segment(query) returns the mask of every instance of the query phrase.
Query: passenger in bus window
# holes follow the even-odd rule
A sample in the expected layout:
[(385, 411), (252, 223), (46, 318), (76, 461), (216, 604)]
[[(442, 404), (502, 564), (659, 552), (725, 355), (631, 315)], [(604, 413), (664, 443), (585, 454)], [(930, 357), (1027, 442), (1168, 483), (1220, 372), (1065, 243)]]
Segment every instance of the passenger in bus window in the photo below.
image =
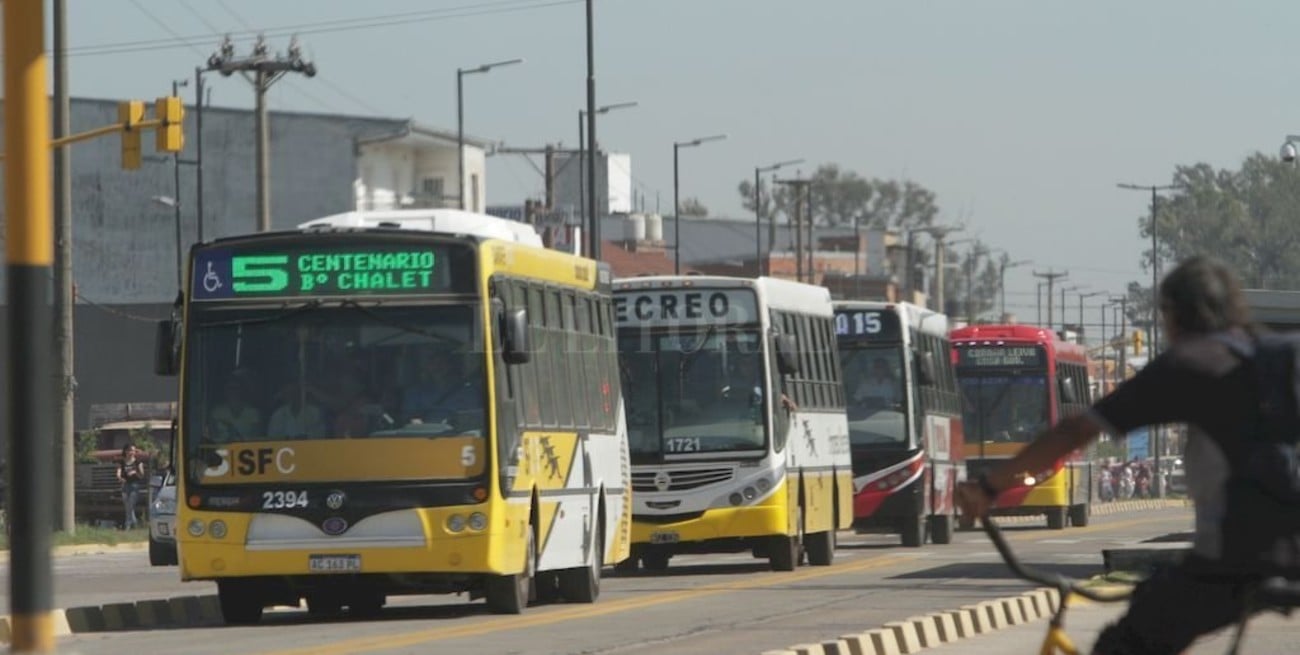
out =
[(325, 425), (320, 408), (308, 398), (309, 393), (306, 388), (292, 381), (283, 386), (278, 398), (281, 404), (271, 416), (267, 431), (269, 437), (295, 439), (324, 437)]
[(373, 431), (377, 416), (373, 406), (369, 402), (365, 394), (364, 386), (359, 379), (353, 376), (345, 376), (339, 383), (340, 392), (336, 413), (332, 424), (334, 436), (347, 438), (367, 436)]
[[(401, 414), (405, 423), (452, 422), (458, 419), (463, 422), (471, 415), (478, 414), (481, 422), (482, 406), (481, 363), (474, 353), (451, 352), (439, 349), (428, 353), (421, 359), (421, 379), (404, 391), (401, 404)], [(479, 429), (475, 427), (457, 426), (461, 429)]]
[(892, 368), (884, 357), (878, 357), (873, 360), (870, 374), (863, 378), (853, 396), (854, 402), (880, 407), (892, 407), (901, 404), (900, 386)]
[(224, 401), (215, 407), (209, 419), (209, 437), (211, 441), (228, 443), (261, 437), (261, 412), (247, 400), (251, 397), (249, 377), (245, 372), (237, 371), (228, 378), (224, 388)]

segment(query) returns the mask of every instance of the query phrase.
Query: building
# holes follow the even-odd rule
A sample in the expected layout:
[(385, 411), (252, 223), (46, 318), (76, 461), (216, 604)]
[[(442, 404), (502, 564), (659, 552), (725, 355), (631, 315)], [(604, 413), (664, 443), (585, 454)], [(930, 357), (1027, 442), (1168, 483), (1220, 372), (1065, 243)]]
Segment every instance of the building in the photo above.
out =
[[(596, 207), (597, 215), (607, 216), (633, 212), (631, 158), (629, 154), (598, 151), (595, 160)], [(575, 216), (582, 216), (581, 207), (585, 206), (585, 158), (571, 152), (555, 152), (551, 157), (553, 209), (566, 211)]]
[[(168, 316), (177, 293), (181, 257), (200, 235), (195, 164), (180, 166), (180, 189), (176, 188), (172, 158), (150, 153), (152, 138), (145, 135), (145, 161), (138, 171), (120, 168), (120, 138), (109, 136), (71, 145), (72, 176), (73, 264), (77, 299), (75, 325), (77, 398), (75, 424), (86, 426), (91, 403), (175, 400), (176, 379), (154, 377), (152, 369), (154, 321)], [(457, 192), (457, 141), (455, 133), (420, 125), (413, 120), (296, 112), (270, 112), (270, 186), (272, 228), (289, 229), (306, 220), (349, 210), (394, 207), (451, 206), (465, 193), (468, 208), (485, 208), (485, 141), (467, 138), (465, 150), (465, 189)], [(202, 169), (203, 173), (202, 237), (207, 240), (256, 230), (255, 145), (254, 116), (250, 110), (206, 106), (203, 111)], [(117, 100), (72, 99), (70, 119), (73, 133), (118, 122)], [(184, 162), (199, 159), (195, 107), (186, 107)], [(179, 197), (179, 214), (169, 203)]]

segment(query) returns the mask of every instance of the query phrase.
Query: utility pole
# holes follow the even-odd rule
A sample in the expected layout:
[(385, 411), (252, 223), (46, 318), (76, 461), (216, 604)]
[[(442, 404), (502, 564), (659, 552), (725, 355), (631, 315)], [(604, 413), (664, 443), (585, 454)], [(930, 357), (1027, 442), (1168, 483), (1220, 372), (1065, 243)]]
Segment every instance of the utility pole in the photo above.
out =
[(1068, 272), (1057, 272), (1050, 269), (1044, 273), (1040, 273), (1036, 271), (1032, 273), (1034, 277), (1042, 278), (1046, 280), (1047, 320), (1046, 325), (1051, 331), (1053, 323), (1053, 311), (1052, 294), (1055, 281), (1068, 276)]
[(264, 39), (260, 35), (250, 56), (235, 58), (233, 43), (228, 35), (217, 53), (213, 54), (208, 61), (209, 70), (217, 70), (224, 76), (240, 73), (253, 85), (255, 97), (257, 203), (257, 231), (264, 232), (271, 230), (270, 199), (270, 182), (269, 123), (265, 96), (274, 83), (290, 72), (300, 73), (312, 78), (316, 73), (315, 65), (303, 59), (296, 39), (291, 41), (286, 57), (276, 54), (273, 58)]
[(196, 178), (196, 201), (195, 205), (196, 225), (196, 241), (202, 243), (204, 239), (204, 224), (203, 201), (204, 180), (202, 164), (203, 160), (203, 109), (205, 104), (203, 75), (205, 71), (200, 67), (195, 67), (195, 100), (196, 122)]
[(1084, 285), (1073, 285), (1068, 287), (1062, 286), (1060, 290), (1061, 304), (1061, 333), (1063, 334), (1066, 330), (1067, 321), (1066, 302), (1066, 293), (1069, 291), (1075, 291), (1084, 287)]
[(596, 92), (594, 66), (594, 0), (586, 0), (586, 58), (587, 62), (586, 99), (588, 117), (586, 150), (590, 153), (587, 159), (587, 208), (591, 223), (589, 233), (589, 245), (588, 258), (599, 261), (601, 257), (600, 218), (597, 213), (595, 186), (595, 160), (597, 140), (596, 121)]
[[(523, 155), (525, 159), (544, 180), (544, 192), (547, 211), (555, 211), (555, 178), (557, 173), (554, 161), (556, 155), (571, 155), (580, 154), (581, 150), (560, 148), (550, 144), (540, 147), (501, 147), (494, 150), (495, 154), (506, 154)], [(532, 159), (531, 155), (540, 155), (544, 157), (543, 166), (539, 167)], [(585, 223), (581, 223), (583, 230), (589, 229)], [(583, 172), (579, 169), (579, 179)], [(575, 161), (571, 157), (566, 161)], [(562, 168), (568, 166), (567, 162)], [(580, 198), (579, 204), (583, 203)]]
[[(797, 281), (804, 281), (805, 263), (804, 213), (806, 208), (808, 212), (807, 220), (809, 224), (807, 236), (809, 253), (807, 259), (807, 270), (809, 282), (815, 282), (812, 257), (813, 244), (811, 242), (813, 235), (811, 225), (812, 220), (811, 211), (811, 199), (810, 190), (813, 180), (797, 178), (784, 180), (774, 180), (775, 184), (788, 185), (794, 188), (794, 217), (796, 276)], [(805, 205), (805, 194), (807, 194), (807, 202)]]
[[(54, 418), (58, 445), (58, 511), (55, 516), (55, 529), (71, 534), (75, 532), (75, 399), (74, 319), (75, 305), (73, 270), (73, 232), (70, 145), (55, 147), (53, 154), (54, 195), (53, 200), (55, 254), (54, 281), (54, 357), (56, 361)], [(54, 87), (53, 138), (59, 139), (70, 135), (70, 105), (67, 64), (67, 0), (53, 0), (53, 83)]]
[(1127, 330), (1127, 296), (1122, 296), (1110, 299), (1112, 304), (1118, 303), (1118, 308), (1120, 315), (1115, 323), (1119, 330), (1115, 343), (1115, 348), (1117, 356), (1116, 386), (1122, 382), (1126, 365), (1126, 356), (1127, 348), (1125, 338), (1125, 334)]

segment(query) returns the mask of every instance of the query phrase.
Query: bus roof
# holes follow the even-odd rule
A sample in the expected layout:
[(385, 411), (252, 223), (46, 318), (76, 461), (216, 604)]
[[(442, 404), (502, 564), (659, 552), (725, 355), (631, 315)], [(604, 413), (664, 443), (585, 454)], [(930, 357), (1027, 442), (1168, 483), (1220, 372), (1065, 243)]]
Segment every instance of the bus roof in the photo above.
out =
[(949, 321), (946, 315), (915, 304), (904, 302), (872, 301), (845, 301), (835, 301), (833, 305), (836, 311), (845, 310), (887, 311), (897, 313), (903, 320), (905, 324), (922, 333), (935, 335), (947, 339), (949, 330)]
[(1291, 330), (1300, 328), (1300, 291), (1247, 289), (1243, 291), (1253, 321), (1276, 330)]
[(773, 309), (804, 312), (812, 315), (831, 316), (830, 292), (825, 287), (801, 283), (774, 277), (747, 278), (724, 276), (690, 275), (665, 275), (621, 278), (614, 280), (614, 291), (656, 288), (698, 287), (711, 288), (753, 288), (766, 306)]
[(353, 211), (326, 216), (299, 224), (299, 230), (310, 231), (333, 228), (339, 230), (391, 229), (441, 233), (516, 242), (532, 246), (543, 247), (542, 239), (533, 227), (527, 224), (484, 214), (451, 209), (401, 209), (397, 210)]
[(957, 328), (950, 333), (950, 339), (956, 346), (965, 343), (986, 343), (995, 342), (1032, 343), (1043, 345), (1060, 359), (1081, 363), (1088, 361), (1086, 348), (1082, 345), (1062, 340), (1056, 333), (1044, 327), (1018, 324), (1012, 325), (1008, 324), (998, 325), (976, 325)]

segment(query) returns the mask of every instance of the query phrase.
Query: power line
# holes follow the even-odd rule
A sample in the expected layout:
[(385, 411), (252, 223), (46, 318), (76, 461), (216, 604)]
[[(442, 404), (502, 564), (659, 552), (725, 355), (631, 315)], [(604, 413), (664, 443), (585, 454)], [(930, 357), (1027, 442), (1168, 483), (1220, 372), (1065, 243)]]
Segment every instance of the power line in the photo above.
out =
[[(137, 0), (129, 0), (134, 7), (151, 21), (178, 40), (182, 39), (179, 34), (153, 13), (149, 11)], [(198, 49), (196, 44), (186, 42), (181, 45), (188, 48), (199, 56), (203, 57), (203, 52)], [(74, 56), (72, 51), (76, 48), (65, 48), (65, 52), (67, 56)]]
[[(232, 41), (249, 41), (260, 35), (269, 38), (300, 35), (332, 33), (400, 26), (412, 24), (537, 10), (581, 3), (585, 0), (508, 0), (499, 2), (462, 5), (440, 9), (365, 17), (357, 17), (274, 27), (263, 30), (249, 30), (230, 32)], [(182, 36), (174, 33), (172, 39), (150, 39), (82, 46), (67, 49), (68, 57), (95, 55), (122, 54), (193, 47), (209, 42), (210, 35)]]
[(218, 3), (224, 11), (232, 17), (247, 30), (254, 31), (254, 29), (241, 15), (236, 12), (227, 4), (225, 0), (218, 0)]

